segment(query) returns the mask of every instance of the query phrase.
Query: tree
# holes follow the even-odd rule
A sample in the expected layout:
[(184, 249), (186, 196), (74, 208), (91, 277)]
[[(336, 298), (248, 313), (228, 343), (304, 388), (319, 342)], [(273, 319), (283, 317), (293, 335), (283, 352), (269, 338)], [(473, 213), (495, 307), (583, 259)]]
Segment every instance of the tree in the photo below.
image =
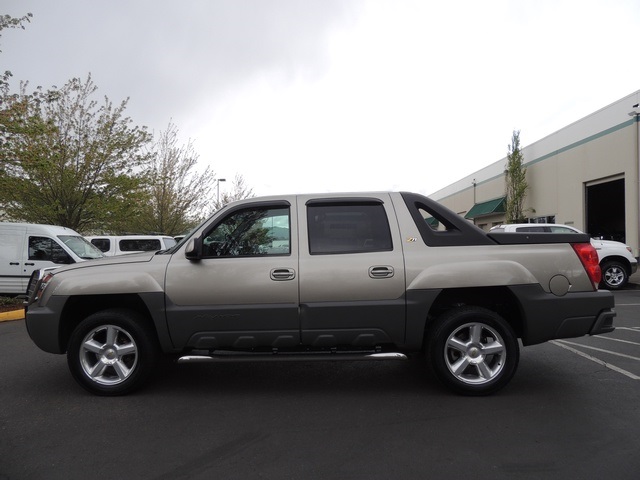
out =
[(528, 186), (526, 179), (526, 169), (523, 165), (523, 155), (520, 148), (520, 131), (513, 130), (511, 144), (508, 148), (507, 163), (505, 172), (506, 190), (506, 219), (507, 223), (519, 223), (525, 220), (523, 206)]
[(246, 182), (241, 174), (236, 174), (234, 179), (232, 182), (232, 186), (231, 191), (223, 193), (220, 199), (215, 201), (214, 210), (215, 212), (227, 204), (242, 199), (254, 197), (253, 189), (247, 186)]
[(9, 218), (36, 223), (49, 223), (64, 226), (81, 231), (106, 228), (116, 231), (123, 220), (140, 214), (145, 194), (142, 171), (149, 161), (145, 148), (150, 138), (145, 128), (132, 127), (130, 118), (124, 116), (127, 100), (115, 106), (106, 96), (101, 105), (92, 99), (97, 89), (89, 74), (85, 82), (77, 78), (71, 80), (60, 89), (43, 90), (39, 88), (32, 94), (26, 94), (26, 84), (21, 85), (19, 94), (5, 96), (0, 112), (0, 204)]
[[(25, 29), (25, 23), (29, 22), (33, 15), (31, 13), (27, 13), (25, 16), (18, 18), (11, 17), (10, 15), (0, 15), (0, 31), (11, 28), (18, 28)], [(9, 85), (9, 79), (12, 75), (10, 71), (6, 70), (0, 77), (0, 93), (4, 94), (8, 93)]]
[(139, 228), (133, 230), (148, 233), (162, 233), (172, 235), (184, 233), (201, 221), (202, 212), (212, 203), (210, 195), (215, 178), (214, 174), (208, 166), (202, 173), (198, 174), (194, 170), (198, 162), (198, 157), (191, 140), (185, 145), (179, 145), (177, 127), (170, 122), (167, 129), (159, 135), (151, 149), (151, 161), (147, 174), (149, 202), (144, 209), (145, 213), (140, 217)]

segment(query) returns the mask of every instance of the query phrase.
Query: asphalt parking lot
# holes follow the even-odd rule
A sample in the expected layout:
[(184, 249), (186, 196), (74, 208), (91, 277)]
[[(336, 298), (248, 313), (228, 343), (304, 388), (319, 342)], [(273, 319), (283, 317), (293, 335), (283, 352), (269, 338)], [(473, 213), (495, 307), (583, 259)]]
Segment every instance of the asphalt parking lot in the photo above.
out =
[(139, 393), (127, 397), (103, 398), (90, 395), (76, 385), (68, 372), (65, 357), (46, 354), (31, 344), (22, 321), (0, 322), (0, 479), (70, 479), (109, 476), (150, 479), (300, 479), (479, 478), (506, 479), (637, 478), (640, 467), (640, 382), (640, 289), (616, 292), (617, 330), (605, 336), (555, 341), (523, 349), (519, 370), (509, 386), (494, 396), (479, 398), (460, 397), (441, 387), (420, 361), (380, 363), (326, 363), (296, 362), (257, 364), (165, 365), (153, 383)]
[(556, 345), (597, 364), (601, 365), (635, 381), (640, 380), (640, 290), (629, 289), (615, 293), (617, 316), (615, 322), (616, 330), (610, 334), (598, 336), (566, 340), (557, 340), (550, 342)]

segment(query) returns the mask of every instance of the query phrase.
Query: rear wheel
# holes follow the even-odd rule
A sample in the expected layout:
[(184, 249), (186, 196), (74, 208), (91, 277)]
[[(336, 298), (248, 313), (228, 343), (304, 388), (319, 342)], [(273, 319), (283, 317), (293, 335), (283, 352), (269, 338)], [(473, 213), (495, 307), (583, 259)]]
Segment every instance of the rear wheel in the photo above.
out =
[(602, 276), (601, 287), (612, 290), (616, 290), (624, 287), (628, 281), (628, 276), (626, 268), (621, 263), (614, 261), (607, 262), (604, 262), (601, 267), (602, 271)]
[(112, 309), (95, 313), (81, 322), (73, 332), (70, 338), (67, 351), (67, 360), (71, 373), (78, 383), (91, 393), (109, 396), (127, 394), (140, 387), (148, 378), (153, 371), (158, 355), (158, 350), (154, 338), (144, 326), (144, 319), (138, 314), (129, 310)]
[(436, 376), (448, 387), (458, 393), (469, 395), (485, 395), (493, 393), (506, 385), (514, 375), (519, 361), (519, 348), (517, 338), (509, 324), (499, 315), (487, 309), (473, 306), (455, 308), (445, 313), (438, 318), (431, 329), (428, 341), (428, 353), (430, 365)]

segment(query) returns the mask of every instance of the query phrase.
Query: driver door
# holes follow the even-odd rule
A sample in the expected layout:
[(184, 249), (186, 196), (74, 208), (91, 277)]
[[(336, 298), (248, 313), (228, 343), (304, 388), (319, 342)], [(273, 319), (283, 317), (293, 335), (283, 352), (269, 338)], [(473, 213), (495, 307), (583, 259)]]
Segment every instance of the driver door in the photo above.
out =
[(262, 347), (278, 348), (298, 345), (300, 340), (298, 312), (298, 260), (296, 216), (291, 214), (294, 209), (289, 202), (268, 202), (237, 206), (197, 235), (201, 250), (198, 260), (186, 259), (184, 247), (173, 255), (168, 266), (165, 291), (167, 319), (173, 341), (176, 346), (202, 349), (235, 348), (242, 349)]

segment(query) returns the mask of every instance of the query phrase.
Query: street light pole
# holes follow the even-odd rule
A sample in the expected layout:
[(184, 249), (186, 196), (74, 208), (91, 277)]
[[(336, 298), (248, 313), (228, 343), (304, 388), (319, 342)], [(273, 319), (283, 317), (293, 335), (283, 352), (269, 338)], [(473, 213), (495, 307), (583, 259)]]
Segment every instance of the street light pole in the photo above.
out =
[(217, 205), (219, 209), (220, 203), (220, 182), (226, 182), (226, 179), (222, 178), (220, 179), (216, 179), (217, 185)]

